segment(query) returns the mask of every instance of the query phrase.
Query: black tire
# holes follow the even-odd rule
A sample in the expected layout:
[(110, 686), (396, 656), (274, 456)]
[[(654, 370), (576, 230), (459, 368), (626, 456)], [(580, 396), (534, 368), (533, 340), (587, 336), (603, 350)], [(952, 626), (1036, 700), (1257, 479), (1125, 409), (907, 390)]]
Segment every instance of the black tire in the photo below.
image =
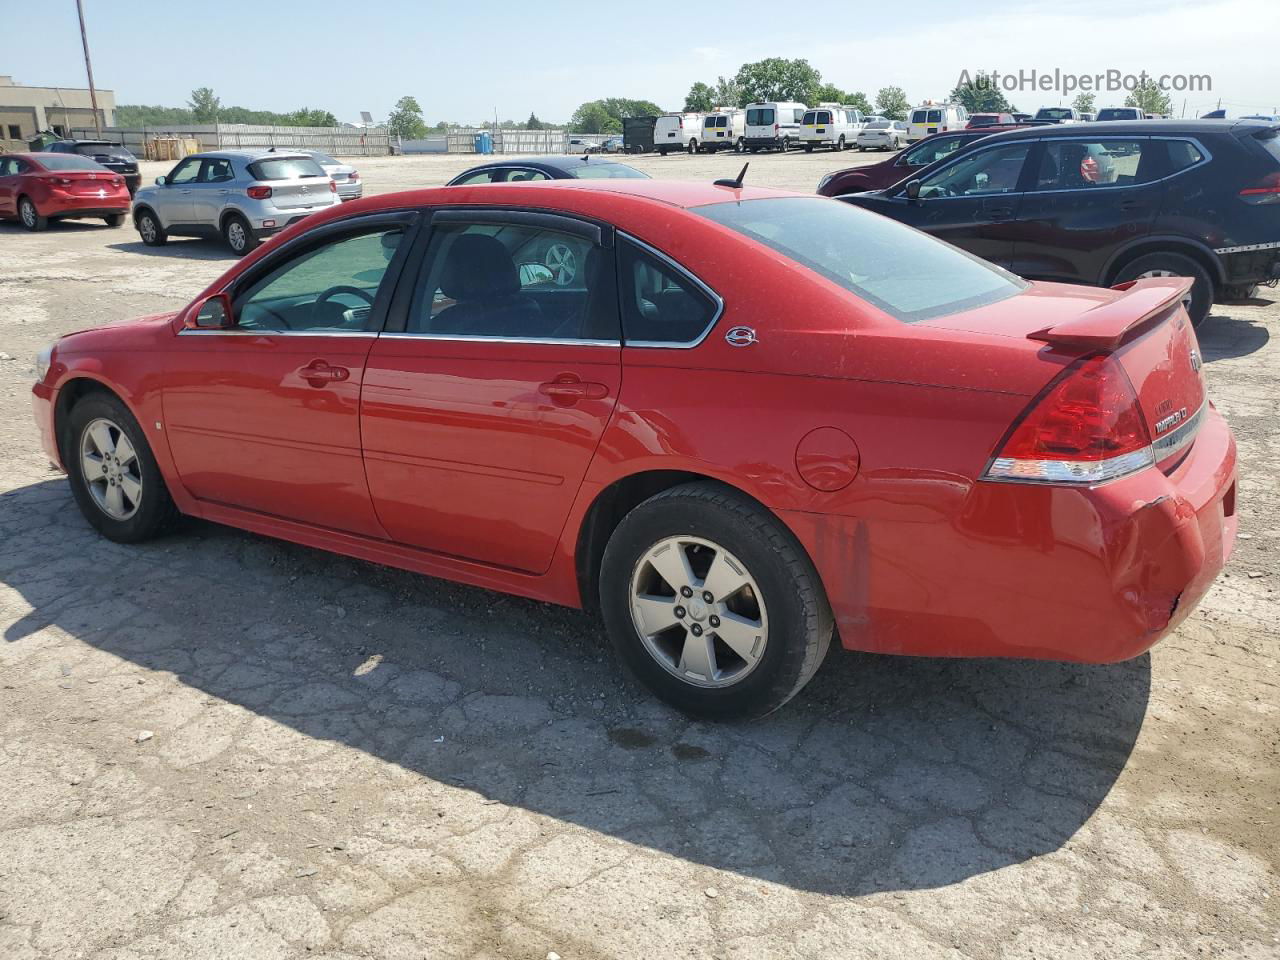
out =
[(1231, 284), (1224, 287), (1222, 294), (1222, 299), (1227, 302), (1252, 300), (1257, 294), (1259, 285), (1255, 283), (1247, 283), (1243, 284)]
[(813, 143), (804, 143), (804, 152), (808, 153), (812, 153), (813, 149)]
[(846, 148), (846, 140), (843, 135), (839, 137), (837, 143), (833, 147), (833, 152), (843, 152)]
[(688, 154), (697, 154), (699, 151), (699, 145), (697, 139), (690, 139), (688, 146)]
[(223, 225), (223, 238), (229, 250), (236, 256), (244, 256), (256, 248), (261, 242), (255, 237), (247, 220), (239, 214), (233, 214), (227, 217)]
[(660, 157), (665, 157), (668, 151), (664, 148), (659, 148), (657, 151)]
[[(786, 528), (761, 507), (736, 492), (712, 483), (683, 484), (655, 495), (632, 510), (615, 529), (604, 552), (600, 574), (600, 604), (607, 631), (620, 658), (653, 693), (676, 708), (693, 715), (715, 719), (760, 717), (777, 709), (793, 697), (813, 676), (828, 651), (833, 631), (833, 617), (817, 573), (802, 547)], [(767, 616), (768, 631), (765, 647), (755, 664), (739, 680), (719, 687), (700, 686), (679, 677), (649, 652), (632, 618), (632, 580), (648, 552), (664, 539), (676, 536), (696, 537), (714, 543), (737, 558), (757, 584)], [(708, 618), (708, 635), (718, 623)], [(675, 642), (692, 635), (680, 632)]]
[(168, 235), (161, 225), (157, 215), (149, 209), (144, 208), (135, 215), (135, 225), (144, 244), (151, 246), (162, 246), (168, 241)]
[(782, 143), (781, 148), (784, 153), (788, 152), (791, 148), (791, 139), (788, 137), (784, 137)]
[(866, 152), (866, 147), (862, 145), (858, 145), (858, 151), (861, 152)]
[(19, 220), (26, 229), (33, 232), (45, 231), (48, 226), (48, 218), (40, 214), (34, 203), (30, 198), (24, 196), (19, 199), (18, 206)]
[[(179, 514), (172, 500), (143, 431), (124, 403), (112, 394), (94, 392), (79, 400), (70, 412), (63, 438), (63, 459), (67, 468), (73, 495), (85, 519), (106, 538), (120, 543), (135, 543), (155, 537), (171, 526)], [(120, 520), (108, 514), (95, 497), (86, 478), (81, 450), (85, 432), (89, 425), (102, 420), (110, 421), (127, 437), (136, 455), (136, 469), (130, 472), (141, 482), (141, 495), (132, 515)]]
[(1187, 307), (1193, 326), (1199, 326), (1209, 314), (1214, 299), (1214, 286), (1210, 276), (1203, 266), (1189, 256), (1171, 251), (1143, 255), (1126, 265), (1116, 274), (1113, 283), (1120, 283), (1139, 278), (1145, 274), (1168, 275), (1193, 278), (1194, 282), (1191, 291), (1190, 301)]
[(745, 144), (743, 138), (739, 137), (737, 140), (734, 149), (735, 152), (740, 154), (746, 151)]
[(105, 222), (108, 226), (113, 228), (120, 227), (125, 221), (125, 214), (113, 214), (103, 218)]

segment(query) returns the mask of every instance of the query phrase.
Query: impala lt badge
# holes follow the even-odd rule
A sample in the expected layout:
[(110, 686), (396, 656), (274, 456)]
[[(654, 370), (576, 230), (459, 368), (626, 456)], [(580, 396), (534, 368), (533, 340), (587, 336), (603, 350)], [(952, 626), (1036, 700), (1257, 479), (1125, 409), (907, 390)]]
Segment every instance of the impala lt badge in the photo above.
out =
[(1155, 430), (1157, 434), (1161, 434), (1185, 420), (1187, 416), (1187, 409), (1184, 407), (1168, 415), (1155, 423)]
[(738, 347), (746, 347), (759, 342), (754, 329), (746, 326), (738, 326), (729, 330), (725, 335), (725, 339), (731, 346)]

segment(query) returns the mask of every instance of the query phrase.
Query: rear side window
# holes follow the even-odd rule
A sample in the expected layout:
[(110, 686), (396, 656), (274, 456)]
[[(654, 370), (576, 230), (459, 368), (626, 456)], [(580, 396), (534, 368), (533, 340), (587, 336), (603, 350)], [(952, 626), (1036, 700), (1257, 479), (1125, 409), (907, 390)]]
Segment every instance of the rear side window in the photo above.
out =
[(683, 271), (634, 243), (623, 240), (619, 245), (621, 296), (624, 339), (629, 345), (688, 346), (700, 340), (718, 315), (719, 304), (710, 293)]
[(1255, 138), (1266, 152), (1275, 160), (1280, 161), (1280, 135), (1275, 131), (1265, 131), (1254, 136)]
[(253, 179), (261, 181), (274, 181), (300, 178), (323, 177), (327, 176), (321, 166), (312, 157), (285, 157), (256, 160), (247, 167)]
[(1036, 190), (1060, 190), (1133, 185), (1151, 180), (1151, 170), (1158, 165), (1152, 163), (1153, 142), (1145, 140), (1108, 140), (1093, 141), (1057, 140), (1046, 141), (1036, 181)]
[(821, 198), (786, 197), (717, 204), (696, 208), (692, 211), (766, 245), (906, 323), (973, 309), (1016, 295), (1028, 286), (1025, 281), (927, 234), (844, 203)]
[(747, 111), (746, 123), (750, 125), (757, 126), (772, 125), (775, 121), (775, 113), (773, 109), (769, 108), (756, 108)]
[(1167, 141), (1169, 161), (1169, 173), (1175, 173), (1195, 165), (1203, 160), (1204, 156), (1193, 142), (1182, 140)]

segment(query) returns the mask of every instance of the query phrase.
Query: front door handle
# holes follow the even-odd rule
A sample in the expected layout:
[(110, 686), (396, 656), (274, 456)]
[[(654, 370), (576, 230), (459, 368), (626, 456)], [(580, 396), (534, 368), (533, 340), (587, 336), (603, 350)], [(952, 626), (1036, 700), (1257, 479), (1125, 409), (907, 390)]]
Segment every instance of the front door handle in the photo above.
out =
[(555, 402), (562, 405), (571, 405), (582, 399), (603, 399), (609, 395), (609, 387), (603, 383), (583, 381), (574, 374), (564, 374), (552, 381), (543, 383), (539, 386), (539, 393), (550, 398)]
[(982, 211), (981, 216), (985, 219), (993, 220), (1009, 218), (1012, 214), (1012, 208), (1008, 207), (999, 207), (995, 208), (989, 208)]
[(326, 361), (321, 359), (317, 359), (297, 371), (312, 387), (322, 387), (329, 383), (349, 380), (350, 374), (349, 369), (341, 366), (331, 365)]

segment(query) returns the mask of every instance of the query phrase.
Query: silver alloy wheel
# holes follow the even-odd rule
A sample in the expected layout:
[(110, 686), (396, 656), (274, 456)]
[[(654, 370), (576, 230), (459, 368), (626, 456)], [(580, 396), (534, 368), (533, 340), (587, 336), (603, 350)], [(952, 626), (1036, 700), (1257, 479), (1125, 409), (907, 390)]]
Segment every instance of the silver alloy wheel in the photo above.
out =
[(139, 219), (139, 231), (144, 241), (148, 243), (154, 242), (157, 235), (155, 222), (151, 215), (145, 214)]
[(97, 506), (109, 517), (118, 521), (127, 520), (136, 513), (142, 503), (143, 487), (140, 462), (135, 449), (124, 431), (113, 421), (99, 417), (87, 424), (82, 433), (80, 442), (81, 468), (86, 487)]
[(227, 236), (228, 242), (233, 250), (238, 252), (244, 249), (247, 241), (247, 236), (243, 225), (239, 220), (234, 220), (227, 226)]
[(32, 202), (24, 199), (21, 205), (20, 215), (24, 226), (31, 228), (35, 225), (37, 218), (37, 212)]
[(567, 244), (556, 242), (549, 247), (544, 257), (544, 264), (551, 270), (555, 284), (559, 286), (565, 286), (572, 283), (577, 274), (577, 267), (576, 256)]
[(767, 647), (768, 621), (763, 595), (744, 563), (714, 541), (680, 535), (659, 541), (639, 560), (632, 575), (630, 600), (633, 623), (647, 652), (670, 674), (696, 687), (721, 688), (740, 682), (758, 665)]
[[(1138, 275), (1135, 279), (1153, 278), (1162, 277), (1177, 277), (1181, 275), (1173, 271), (1162, 269), (1155, 269), (1146, 271)], [(1193, 299), (1191, 291), (1189, 289), (1182, 299), (1183, 304), (1186, 309), (1190, 311)]]

